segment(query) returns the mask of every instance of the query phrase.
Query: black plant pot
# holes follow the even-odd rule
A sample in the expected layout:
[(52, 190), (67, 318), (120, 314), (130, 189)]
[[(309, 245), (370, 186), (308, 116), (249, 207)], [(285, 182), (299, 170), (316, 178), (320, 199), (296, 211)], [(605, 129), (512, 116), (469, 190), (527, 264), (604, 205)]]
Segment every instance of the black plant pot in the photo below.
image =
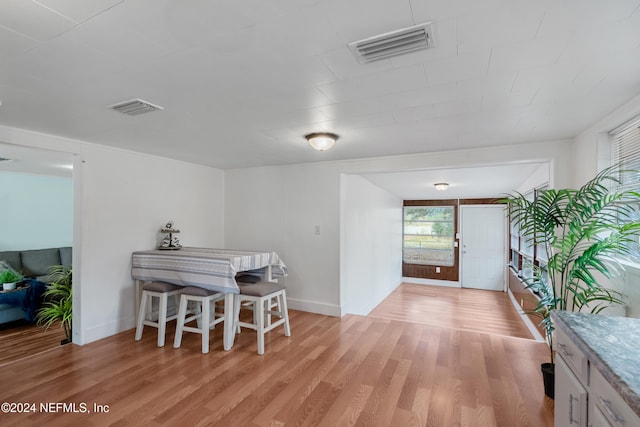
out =
[(555, 366), (554, 363), (544, 363), (540, 365), (543, 377), (545, 395), (553, 399), (554, 397), (554, 389), (555, 377), (554, 370)]

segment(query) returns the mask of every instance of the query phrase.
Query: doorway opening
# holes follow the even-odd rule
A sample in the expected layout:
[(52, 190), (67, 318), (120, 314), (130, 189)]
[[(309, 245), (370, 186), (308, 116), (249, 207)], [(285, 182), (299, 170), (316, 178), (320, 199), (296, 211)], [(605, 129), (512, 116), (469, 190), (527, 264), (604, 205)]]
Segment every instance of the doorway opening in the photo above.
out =
[[(65, 336), (58, 322), (46, 330), (35, 321), (35, 316), (40, 309), (46, 306), (47, 298), (40, 295), (48, 286), (52, 266), (72, 267), (72, 249), (74, 241), (74, 180), (73, 171), (74, 155), (70, 153), (4, 143), (0, 143), (2, 157), (11, 159), (0, 166), (0, 197), (12, 205), (20, 208), (6, 211), (2, 221), (5, 231), (0, 243), (0, 260), (8, 259), (11, 267), (27, 280), (17, 285), (16, 293), (17, 297), (3, 305), (4, 313), (11, 315), (3, 317), (0, 326), (0, 347), (2, 351), (1, 363), (24, 358), (60, 345)], [(22, 294), (23, 301), (18, 300)]]

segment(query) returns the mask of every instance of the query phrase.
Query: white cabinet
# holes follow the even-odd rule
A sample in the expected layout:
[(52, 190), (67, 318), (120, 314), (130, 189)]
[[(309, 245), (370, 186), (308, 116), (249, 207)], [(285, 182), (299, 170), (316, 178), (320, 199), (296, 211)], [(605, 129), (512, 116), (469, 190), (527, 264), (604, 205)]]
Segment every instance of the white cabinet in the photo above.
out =
[(554, 425), (557, 427), (565, 426), (582, 427), (587, 427), (587, 390), (574, 374), (566, 363), (562, 357), (557, 357), (555, 369), (555, 387), (554, 410)]
[(588, 359), (582, 351), (578, 347), (561, 329), (557, 329), (555, 333), (556, 347), (556, 356), (560, 356), (579, 380), (585, 387), (588, 386), (589, 376), (589, 363)]
[(590, 360), (567, 335), (560, 329), (556, 329), (556, 350), (554, 420), (555, 427), (636, 427), (640, 426), (640, 417), (627, 405), (619, 394)]
[(589, 361), (582, 351), (574, 344), (562, 330), (558, 329), (556, 333), (556, 350), (555, 383), (554, 416), (554, 426), (559, 427), (588, 427), (588, 397), (589, 375)]
[(589, 413), (590, 427), (613, 427), (609, 422), (607, 418), (603, 413), (598, 406), (592, 404), (591, 410), (593, 411)]
[(590, 416), (594, 417), (589, 426), (596, 427), (604, 426), (619, 427), (640, 426), (640, 419), (623, 400), (604, 377), (596, 368), (592, 370), (589, 392), (590, 404)]

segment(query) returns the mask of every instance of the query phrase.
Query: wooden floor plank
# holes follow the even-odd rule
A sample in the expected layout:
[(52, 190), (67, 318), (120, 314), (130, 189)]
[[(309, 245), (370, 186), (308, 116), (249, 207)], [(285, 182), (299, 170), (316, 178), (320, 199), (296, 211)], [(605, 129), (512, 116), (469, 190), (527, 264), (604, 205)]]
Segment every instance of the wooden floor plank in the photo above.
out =
[[(376, 316), (346, 316), (338, 318), (291, 310), (292, 337), (285, 337), (281, 328), (270, 332), (265, 344), (265, 355), (257, 356), (255, 332), (243, 330), (231, 352), (222, 351), (221, 327), (211, 332), (211, 353), (201, 355), (199, 335), (185, 336), (181, 349), (157, 348), (155, 330), (147, 328), (141, 341), (135, 342), (133, 329), (82, 347), (73, 345), (61, 346), (24, 360), (18, 360), (0, 365), (0, 402), (50, 402), (109, 405), (109, 413), (48, 413), (2, 414), (2, 425), (95, 426), (164, 425), (271, 426), (308, 425), (335, 426), (530, 426), (541, 427), (553, 425), (553, 404), (544, 396), (539, 364), (546, 361), (548, 350), (545, 344), (526, 339), (456, 327), (452, 328)], [(166, 334), (169, 339), (175, 329), (171, 324)]]
[(0, 365), (24, 358), (30, 357), (41, 352), (58, 347), (65, 336), (63, 329), (56, 326), (47, 329), (22, 321), (17, 321), (10, 324), (4, 324), (0, 329)]
[(368, 316), (457, 329), (475, 331), (493, 334), (531, 339), (531, 334), (514, 308), (507, 293), (475, 289), (457, 288), (403, 283), (388, 297), (371, 312)]

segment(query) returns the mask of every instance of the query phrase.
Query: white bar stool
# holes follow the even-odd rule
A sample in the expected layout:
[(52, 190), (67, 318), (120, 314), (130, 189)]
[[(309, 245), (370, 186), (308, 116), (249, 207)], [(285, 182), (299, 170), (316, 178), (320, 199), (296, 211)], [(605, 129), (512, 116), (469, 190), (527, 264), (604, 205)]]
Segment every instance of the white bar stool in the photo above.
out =
[[(254, 284), (249, 284), (239, 283), (240, 294), (235, 296), (234, 303), (235, 318), (234, 329), (240, 334), (240, 327), (244, 326), (257, 332), (257, 348), (259, 356), (264, 354), (264, 334), (281, 325), (284, 325), (285, 332), (285, 336), (291, 336), (286, 299), (286, 290), (283, 285), (273, 282), (259, 282)], [(253, 323), (243, 322), (239, 320), (239, 313), (242, 302), (248, 302), (253, 303)], [(271, 319), (272, 314), (280, 318), (274, 322)], [(278, 300), (274, 306), (271, 301), (275, 298)], [(272, 310), (275, 306), (276, 310)]]
[[(163, 282), (147, 282), (142, 285), (142, 295), (138, 315), (135, 339), (137, 341), (141, 340), (143, 332), (144, 326), (151, 326), (158, 329), (157, 346), (162, 348), (165, 344), (166, 323), (177, 318), (177, 314), (167, 317), (168, 296), (178, 296), (182, 292), (183, 287)], [(151, 310), (153, 297), (158, 298), (158, 320), (147, 319), (147, 315), (152, 314)], [(146, 312), (149, 308), (149, 313)]]
[[(197, 333), (202, 335), (202, 353), (209, 353), (209, 330), (214, 329), (215, 325), (224, 321), (224, 313), (216, 313), (214, 304), (213, 312), (210, 307), (216, 302), (224, 299), (224, 293), (215, 293), (202, 288), (194, 287), (186, 287), (182, 289), (179, 308), (177, 318), (177, 323), (173, 347), (178, 349), (181, 345), (183, 331)], [(188, 313), (187, 308), (189, 301), (194, 301), (196, 304), (195, 314), (190, 317), (186, 317)], [(197, 327), (185, 326), (185, 324), (197, 319)]]

